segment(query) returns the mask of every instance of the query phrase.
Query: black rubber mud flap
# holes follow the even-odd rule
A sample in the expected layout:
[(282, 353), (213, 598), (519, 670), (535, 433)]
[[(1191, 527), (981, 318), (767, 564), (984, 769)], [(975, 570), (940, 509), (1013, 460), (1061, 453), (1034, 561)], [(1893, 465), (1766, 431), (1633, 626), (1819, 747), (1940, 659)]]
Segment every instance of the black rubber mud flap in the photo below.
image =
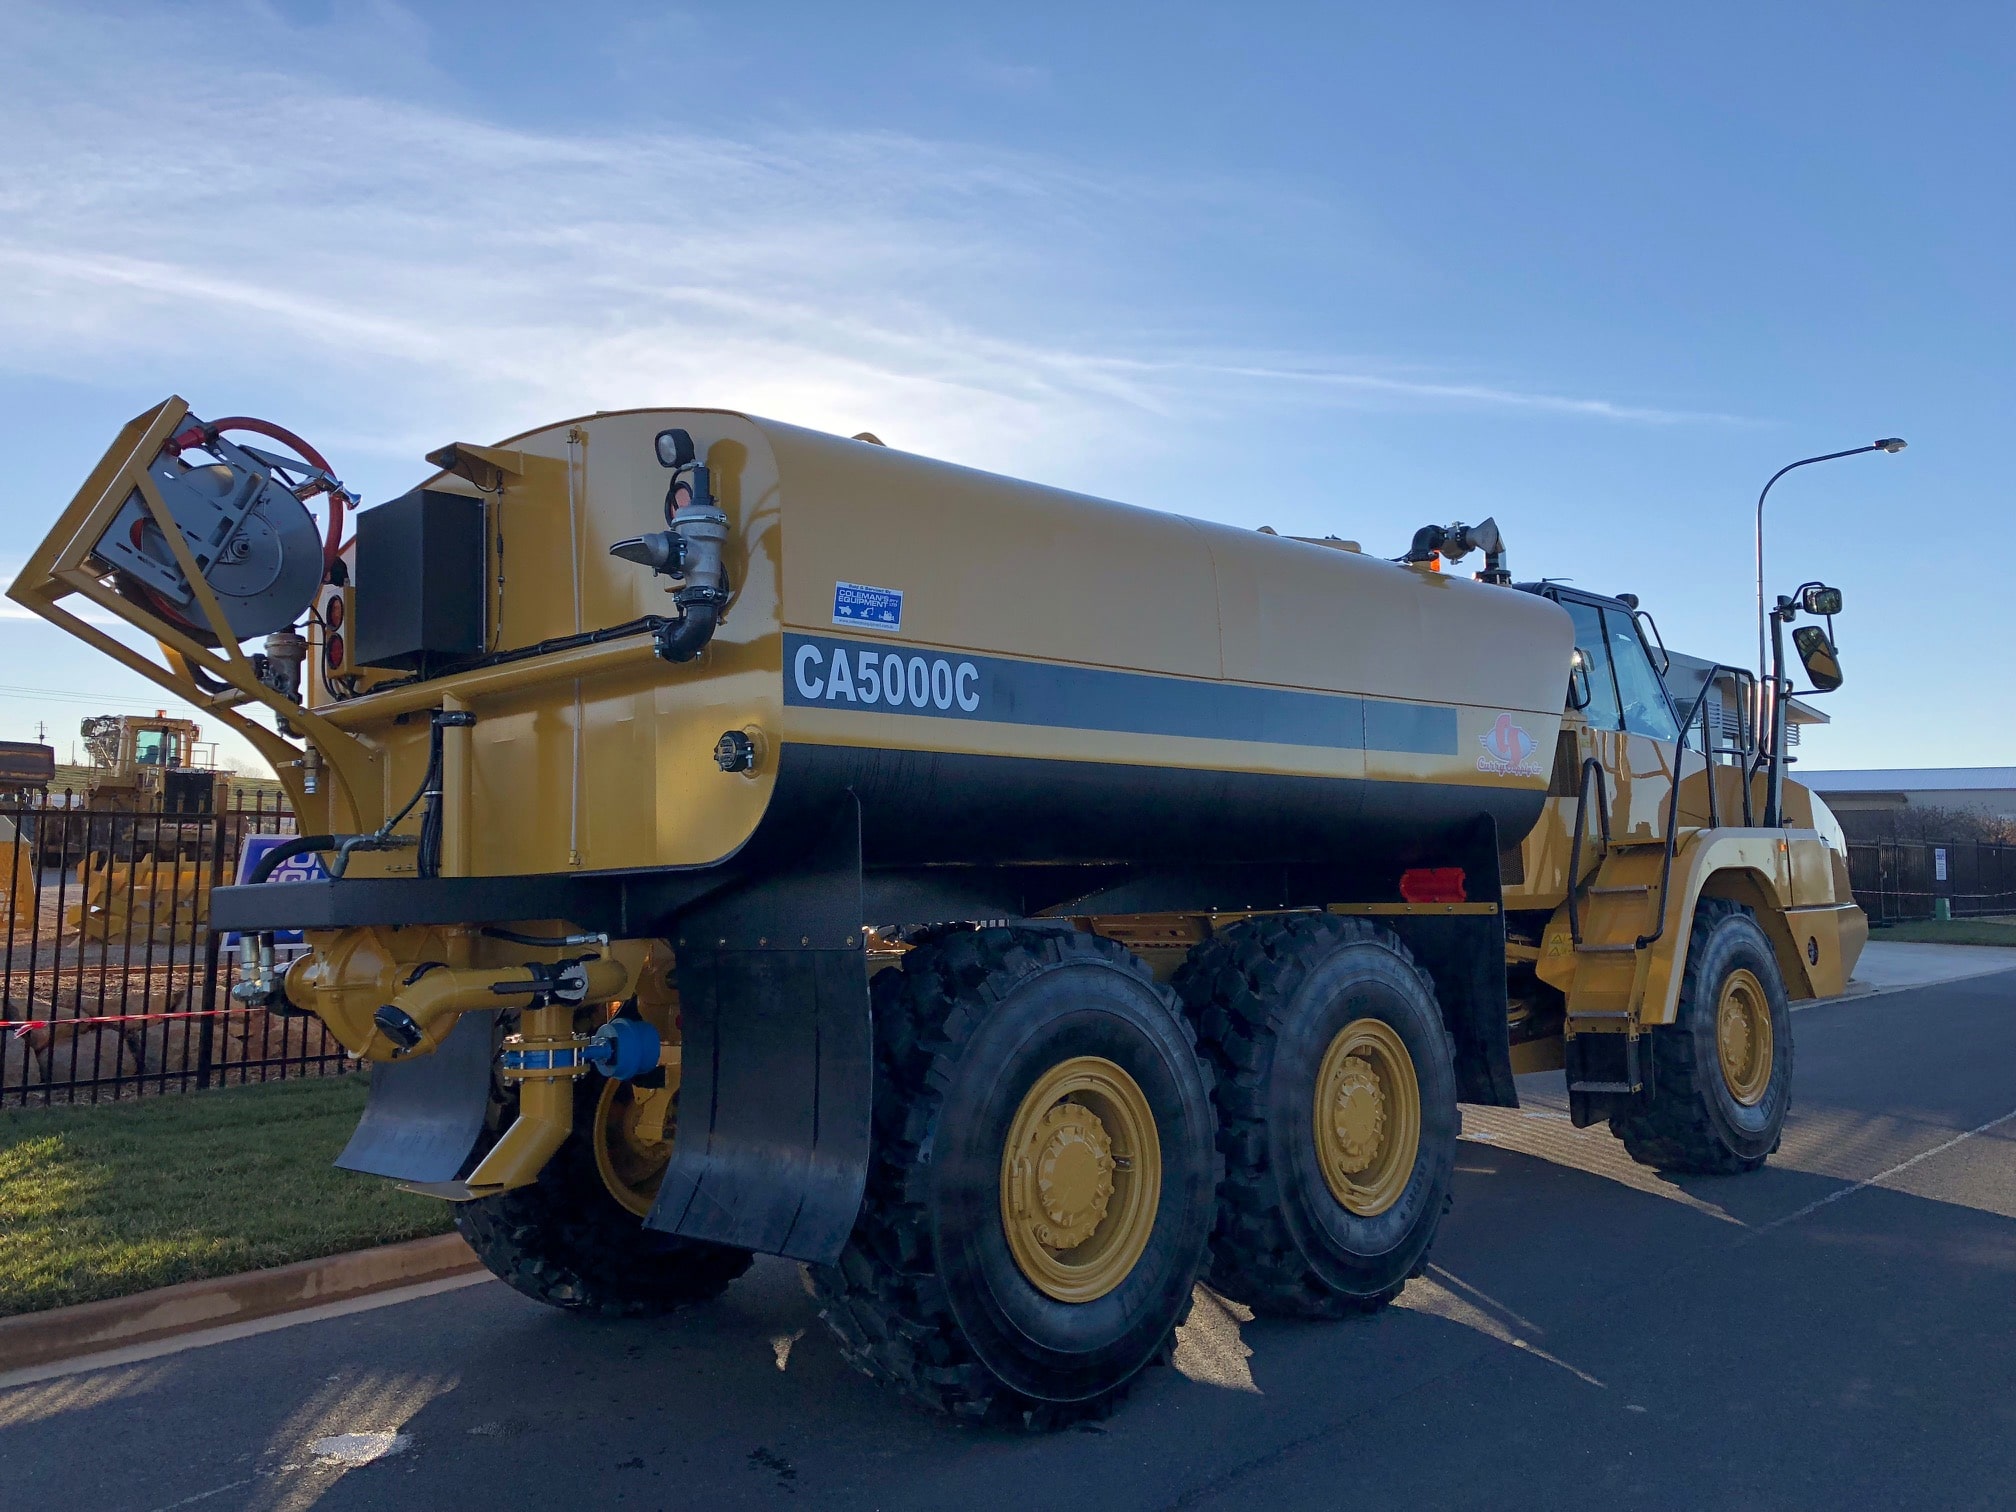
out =
[(338, 1168), (414, 1182), (450, 1181), (460, 1175), (484, 1128), (491, 1082), (493, 1014), (464, 1014), (434, 1053), (372, 1066), (368, 1105), (353, 1136), (335, 1162)]
[(683, 1061), (674, 1152), (645, 1225), (673, 1234), (818, 1263), (836, 1260), (853, 1227), (866, 1181), (872, 1073), (870, 1012), (863, 936), (859, 807), (850, 794), (813, 851), (679, 918), (674, 934), (683, 1032)]
[(1493, 905), (1490, 914), (1439, 915), (1429, 912), (1378, 919), (1395, 930), (1433, 981), (1438, 1002), (1455, 1046), (1459, 1100), (1487, 1106), (1518, 1107), (1519, 1100), (1510, 1060), (1504, 924), (1496, 827), (1489, 815), (1478, 815), (1455, 840), (1445, 859), (1463, 865), (1468, 903)]

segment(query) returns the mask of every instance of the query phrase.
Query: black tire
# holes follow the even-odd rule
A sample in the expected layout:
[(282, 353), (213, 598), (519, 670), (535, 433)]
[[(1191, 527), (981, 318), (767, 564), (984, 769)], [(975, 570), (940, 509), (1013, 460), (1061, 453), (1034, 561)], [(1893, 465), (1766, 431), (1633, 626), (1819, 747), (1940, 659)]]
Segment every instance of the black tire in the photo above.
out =
[[(1793, 1047), (1789, 1008), (1775, 952), (1749, 909), (1728, 900), (1704, 899), (1697, 904), (1674, 1024), (1650, 1031), (1651, 1085), (1641, 1107), (1612, 1117), (1609, 1126), (1634, 1161), (1664, 1171), (1683, 1174), (1734, 1174), (1759, 1169), (1778, 1144), (1790, 1105)], [(1735, 1098), (1723, 1074), (1718, 1049), (1718, 1008), (1725, 982), (1738, 970), (1748, 970), (1761, 985), (1768, 1000), (1773, 1042), (1770, 1076), (1760, 1099), (1749, 1107)]]
[[(489, 1271), (524, 1295), (562, 1309), (611, 1317), (652, 1317), (715, 1298), (752, 1265), (751, 1252), (651, 1231), (609, 1192), (597, 1168), (590, 1131), (603, 1079), (590, 1075), (576, 1082), (574, 1131), (533, 1184), (481, 1200), (456, 1204), (455, 1226)], [(505, 1105), (501, 1122), (508, 1123), (511, 1109)]]
[[(1260, 1312), (1331, 1319), (1382, 1308), (1425, 1268), (1427, 1254), (1450, 1201), (1459, 1119), (1452, 1044), (1428, 979), (1396, 936), (1368, 922), (1325, 915), (1261, 917), (1238, 924), (1198, 946), (1175, 979), (1214, 1071), (1224, 1175), (1211, 1247), (1212, 1286)], [(1319, 1066), (1341, 1028), (1365, 1017), (1381, 1019), (1397, 1033), (1413, 1064), (1420, 1095), (1420, 1137), (1412, 1174), (1391, 1207), (1370, 1217), (1351, 1212), (1334, 1194), (1321, 1169), (1312, 1123)]]
[[(1209, 1080), (1180, 1007), (1139, 960), (1114, 943), (1084, 934), (1024, 926), (954, 933), (917, 948), (873, 981), (875, 1037), (874, 1149), (863, 1209), (839, 1263), (808, 1271), (821, 1312), (849, 1362), (924, 1406), (961, 1420), (1048, 1428), (1108, 1412), (1143, 1366), (1167, 1356), (1204, 1259), (1216, 1178)], [(1078, 1055), (1109, 1059), (1132, 1076), (1152, 1113), (1161, 1156), (1160, 1197), (1144, 1250), (1113, 1291), (1085, 1302), (1060, 1302), (1031, 1283), (1014, 1260), (1001, 1213), (1002, 1158), (1009, 1129), (1027, 1091), (1050, 1069)]]

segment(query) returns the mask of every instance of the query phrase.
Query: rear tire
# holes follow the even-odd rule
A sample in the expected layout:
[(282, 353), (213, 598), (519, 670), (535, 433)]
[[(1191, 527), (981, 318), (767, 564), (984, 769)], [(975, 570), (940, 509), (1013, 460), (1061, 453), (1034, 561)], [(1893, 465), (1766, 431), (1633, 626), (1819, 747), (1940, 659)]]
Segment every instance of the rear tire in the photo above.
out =
[(1767, 938), (1749, 910), (1728, 900), (1704, 899), (1697, 903), (1675, 1023), (1651, 1030), (1652, 1086), (1642, 1108), (1612, 1117), (1609, 1125), (1634, 1161), (1664, 1171), (1683, 1174), (1733, 1174), (1759, 1169), (1778, 1144), (1790, 1105), (1793, 1047), (1788, 1004), (1777, 960)]
[(531, 1185), (454, 1207), (456, 1228), (492, 1273), (529, 1298), (563, 1309), (612, 1317), (653, 1317), (714, 1298), (751, 1267), (751, 1252), (644, 1229), (640, 1217), (611, 1192), (598, 1166), (593, 1130), (605, 1082), (597, 1075), (576, 1081), (573, 1133)]
[[(1198, 947), (1176, 979), (1214, 1069), (1225, 1171), (1211, 1246), (1213, 1287), (1261, 1312), (1332, 1319), (1384, 1307), (1419, 1273), (1450, 1200), (1459, 1120), (1452, 1045), (1428, 979), (1396, 936), (1365, 921), (1324, 915), (1259, 917), (1234, 926)], [(1331, 1127), (1317, 1123), (1320, 1094)]]
[[(1095, 936), (1023, 926), (954, 933), (920, 946), (873, 980), (876, 1071), (872, 1162), (862, 1211), (838, 1264), (807, 1269), (821, 1312), (849, 1362), (923, 1406), (963, 1420), (1048, 1428), (1107, 1413), (1144, 1366), (1167, 1355), (1205, 1255), (1216, 1174), (1208, 1078), (1177, 1002), (1128, 951)], [(1052, 1203), (1070, 1181), (1069, 1162), (1097, 1159), (1098, 1194)]]

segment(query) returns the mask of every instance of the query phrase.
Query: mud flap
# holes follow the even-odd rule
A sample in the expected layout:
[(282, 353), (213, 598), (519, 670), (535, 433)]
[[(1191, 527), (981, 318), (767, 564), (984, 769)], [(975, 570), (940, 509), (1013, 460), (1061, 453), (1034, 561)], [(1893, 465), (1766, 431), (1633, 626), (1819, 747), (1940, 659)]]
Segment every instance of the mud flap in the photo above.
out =
[(494, 1015), (473, 1013), (464, 1015), (432, 1054), (372, 1066), (368, 1104), (355, 1132), (335, 1163), (338, 1168), (414, 1182), (446, 1182), (458, 1177), (483, 1132), (490, 1094)]
[(1518, 1107), (1519, 1099), (1510, 1059), (1504, 922), (1496, 824), (1488, 815), (1480, 815), (1455, 839), (1445, 858), (1464, 867), (1468, 904), (1490, 904), (1490, 913), (1443, 915), (1427, 912), (1378, 919), (1396, 932), (1432, 978), (1438, 1002), (1453, 1041), (1459, 1100), (1489, 1106)]
[(816, 1263), (833, 1262), (847, 1240), (860, 1205), (868, 1165), (872, 1040), (863, 933), (859, 807), (850, 794), (813, 852), (679, 918), (675, 938), (684, 1050), (674, 1153), (645, 1226), (670, 1233)]

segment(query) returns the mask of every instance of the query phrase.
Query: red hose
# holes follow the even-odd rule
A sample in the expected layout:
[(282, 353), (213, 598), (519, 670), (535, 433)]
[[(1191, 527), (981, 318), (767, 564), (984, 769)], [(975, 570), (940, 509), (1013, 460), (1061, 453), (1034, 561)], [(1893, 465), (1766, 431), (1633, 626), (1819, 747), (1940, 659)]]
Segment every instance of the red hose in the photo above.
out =
[[(253, 417), (229, 417), (208, 423), (207, 430), (213, 434), (234, 431), (244, 431), (261, 435), (290, 447), (304, 460), (331, 477), (334, 471), (318, 451), (292, 432), (276, 424)], [(325, 486), (328, 497), (327, 520), (324, 547), (324, 575), (334, 565), (340, 553), (342, 527), (345, 515), (345, 502), (340, 492)]]

